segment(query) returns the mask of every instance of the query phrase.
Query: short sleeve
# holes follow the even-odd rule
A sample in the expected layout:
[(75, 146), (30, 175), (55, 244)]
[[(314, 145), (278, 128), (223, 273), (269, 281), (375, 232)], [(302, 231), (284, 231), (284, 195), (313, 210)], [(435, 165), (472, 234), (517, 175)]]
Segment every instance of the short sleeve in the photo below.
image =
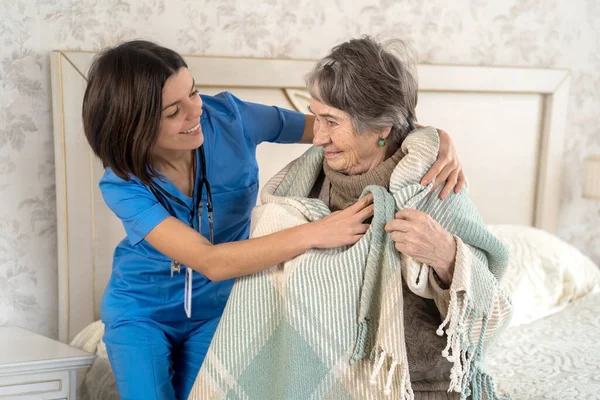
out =
[(228, 92), (226, 94), (242, 124), (245, 136), (253, 145), (257, 145), (262, 142), (285, 143), (298, 143), (302, 137), (305, 124), (305, 115), (302, 113), (285, 109), (278, 107), (243, 101)]
[(144, 239), (149, 232), (170, 215), (166, 209), (160, 204), (156, 198), (148, 188), (136, 179), (126, 181), (116, 176), (112, 170), (107, 169), (99, 184), (101, 192), (105, 202), (111, 210), (121, 221), (125, 229), (128, 239), (132, 245), (136, 245)]

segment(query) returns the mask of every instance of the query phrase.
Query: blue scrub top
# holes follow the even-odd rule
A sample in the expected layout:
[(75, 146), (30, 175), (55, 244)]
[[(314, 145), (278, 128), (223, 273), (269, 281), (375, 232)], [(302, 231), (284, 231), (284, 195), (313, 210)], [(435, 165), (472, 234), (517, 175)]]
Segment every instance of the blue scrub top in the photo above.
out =
[[(207, 173), (212, 190), (214, 209), (214, 244), (248, 239), (251, 211), (256, 203), (258, 187), (258, 168), (255, 154), (257, 145), (264, 141), (282, 143), (297, 143), (301, 139), (305, 122), (304, 114), (274, 107), (242, 101), (226, 91), (215, 96), (203, 96), (203, 113), (200, 120), (204, 137)], [(108, 168), (100, 182), (100, 189), (107, 205), (121, 219), (127, 235), (115, 249), (112, 273), (101, 303), (101, 319), (108, 324), (135, 318), (150, 318), (161, 322), (176, 321), (187, 318), (184, 309), (184, 286), (185, 268), (171, 279), (171, 260), (159, 252), (143, 239), (159, 223), (171, 215), (148, 188), (135, 177), (126, 182)], [(220, 282), (212, 282), (201, 274), (194, 271), (192, 297), (192, 319), (201, 320), (215, 317), (222, 313), (233, 284), (233, 279)], [(172, 195), (185, 202), (188, 209), (164, 195), (162, 200), (169, 203), (175, 217), (189, 225), (192, 209), (194, 229), (198, 229), (197, 199), (184, 195), (165, 177), (153, 181)], [(209, 228), (206, 208), (202, 217), (201, 232), (208, 240)], [(200, 161), (197, 151), (195, 193), (197, 198), (201, 174)], [(206, 203), (206, 190), (202, 199)]]

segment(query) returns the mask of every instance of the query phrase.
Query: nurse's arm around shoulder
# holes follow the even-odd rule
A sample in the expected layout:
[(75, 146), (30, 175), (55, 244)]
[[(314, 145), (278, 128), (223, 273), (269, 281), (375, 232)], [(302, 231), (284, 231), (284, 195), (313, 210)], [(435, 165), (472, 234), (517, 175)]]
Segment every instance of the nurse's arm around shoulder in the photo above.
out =
[(312, 248), (333, 248), (356, 243), (368, 229), (369, 225), (362, 222), (373, 215), (372, 194), (364, 197), (352, 206), (342, 211), (331, 214), (317, 221), (284, 230), (268, 235), (242, 241), (213, 245), (202, 235), (174, 217), (169, 217), (162, 221), (146, 235), (145, 240), (163, 254), (201, 273), (211, 280), (216, 281), (247, 275), (261, 271), (292, 258)]

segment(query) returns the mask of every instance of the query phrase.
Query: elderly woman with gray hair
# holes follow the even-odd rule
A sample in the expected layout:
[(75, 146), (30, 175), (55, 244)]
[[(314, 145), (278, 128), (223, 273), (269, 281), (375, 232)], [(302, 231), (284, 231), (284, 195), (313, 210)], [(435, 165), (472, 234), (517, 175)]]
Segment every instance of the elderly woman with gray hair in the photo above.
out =
[(373, 195), (374, 213), (368, 232), (356, 245), (330, 250), (313, 250), (256, 275), (238, 279), (191, 394), (190, 399), (221, 398), (278, 399), (375, 399), (390, 396), (395, 399), (495, 399), (499, 397), (485, 366), (485, 351), (507, 324), (511, 314), (511, 303), (499, 287), (508, 259), (507, 249), (487, 230), (465, 190), (439, 199), (442, 188), (421, 180), (436, 158), (440, 140), (435, 128), (416, 126), (417, 82), (414, 63), (408, 58), (405, 47), (399, 52), (393, 47), (403, 42), (379, 43), (368, 36), (338, 45), (306, 76), (307, 87), (311, 96), (310, 111), (316, 116), (313, 147), (270, 180), (261, 194), (262, 205), (253, 212), (253, 238), (314, 220), (346, 208), (367, 194)]

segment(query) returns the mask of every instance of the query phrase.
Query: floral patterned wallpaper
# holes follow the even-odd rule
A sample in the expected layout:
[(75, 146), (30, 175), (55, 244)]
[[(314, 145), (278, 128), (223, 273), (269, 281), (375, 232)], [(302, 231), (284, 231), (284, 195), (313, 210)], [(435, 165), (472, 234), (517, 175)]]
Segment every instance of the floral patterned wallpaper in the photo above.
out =
[(600, 5), (597, 0), (458, 0), (450, 3), (444, 0), (203, 0), (77, 0), (5, 0), (0, 2), (0, 325), (19, 325), (52, 337), (57, 337), (57, 278), (55, 204), (49, 52), (54, 49), (97, 50), (125, 39), (142, 38), (153, 40), (186, 54), (268, 57), (319, 58), (338, 42), (365, 33), (385, 37), (400, 37), (413, 42), (422, 63), (496, 65), (569, 68), (572, 72), (572, 82), (564, 174), (564, 191), (561, 215), (560, 235), (600, 263), (600, 203), (580, 198), (584, 155), (600, 152)]

